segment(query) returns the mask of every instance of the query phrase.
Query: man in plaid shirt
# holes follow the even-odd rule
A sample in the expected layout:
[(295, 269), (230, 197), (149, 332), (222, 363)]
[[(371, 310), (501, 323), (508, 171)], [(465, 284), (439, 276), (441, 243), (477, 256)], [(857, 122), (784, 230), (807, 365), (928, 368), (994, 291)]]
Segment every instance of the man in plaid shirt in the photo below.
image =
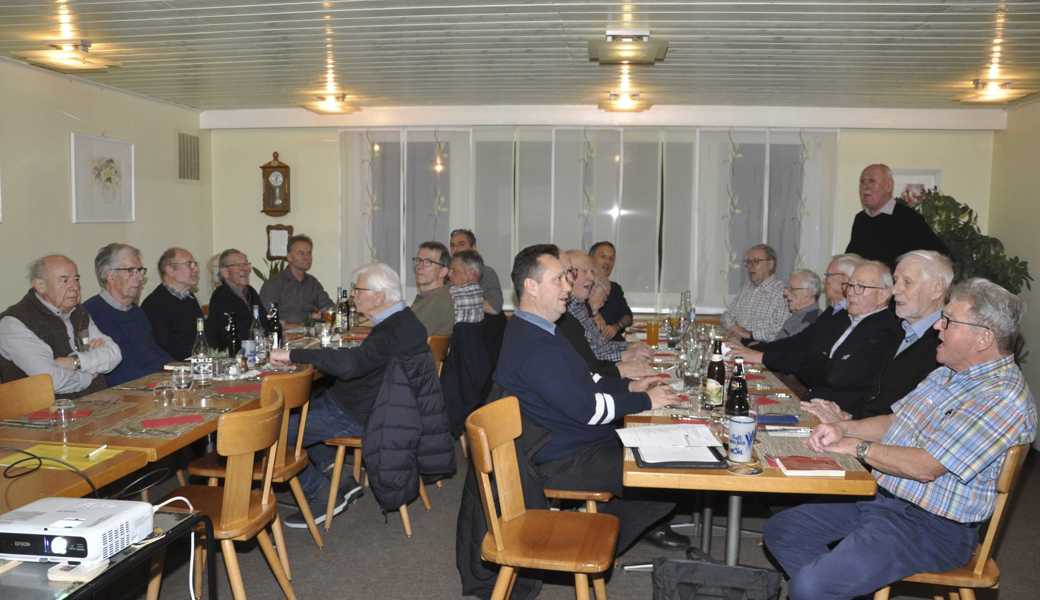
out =
[(935, 327), (939, 333), (938, 361), (941, 365), (916, 388), (892, 407), (894, 414), (821, 425), (808, 440), (809, 449), (856, 456), (874, 470), (879, 492), (872, 501), (803, 505), (777, 514), (766, 523), (764, 534), (767, 546), (790, 577), (789, 597), (795, 600), (847, 599), (864, 595), (914, 573), (944, 571), (966, 564), (978, 541), (978, 526), (992, 515), (996, 494), (996, 481), (1009, 447), (1033, 441), (1037, 425), (1036, 406), (1012, 354), (1024, 308), (1021, 300), (996, 284), (977, 277), (955, 285)]
[(485, 302), (484, 293), (480, 283), (483, 264), (482, 258), (475, 250), (464, 250), (457, 253), (452, 257), (449, 269), (449, 278), (451, 285), (449, 290), (454, 307), (455, 323), (478, 323), (483, 321), (485, 312)]
[(736, 297), (727, 305), (725, 313), (721, 316), (721, 324), (734, 336), (741, 340), (772, 341), (777, 337), (790, 313), (783, 295), (786, 281), (775, 276), (776, 266), (776, 254), (773, 248), (765, 244), (757, 244), (746, 251), (744, 261), (750, 280)]

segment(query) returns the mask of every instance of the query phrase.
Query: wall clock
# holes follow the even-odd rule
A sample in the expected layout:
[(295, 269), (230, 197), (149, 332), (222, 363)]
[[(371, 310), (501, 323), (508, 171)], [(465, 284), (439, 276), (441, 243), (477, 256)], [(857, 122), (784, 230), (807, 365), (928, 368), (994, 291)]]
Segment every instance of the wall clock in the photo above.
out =
[(274, 152), (272, 160), (261, 166), (262, 176), (262, 212), (270, 216), (281, 216), (290, 212), (290, 169), (288, 165), (280, 161), (278, 152)]

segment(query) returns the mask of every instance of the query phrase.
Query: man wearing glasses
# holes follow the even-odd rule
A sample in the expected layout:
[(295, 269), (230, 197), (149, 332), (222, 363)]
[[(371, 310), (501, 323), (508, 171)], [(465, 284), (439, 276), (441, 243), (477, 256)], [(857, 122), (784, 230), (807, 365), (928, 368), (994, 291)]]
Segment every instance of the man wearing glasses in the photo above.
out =
[(229, 248), (221, 253), (218, 259), (220, 285), (212, 292), (209, 305), (209, 312), (206, 322), (206, 332), (209, 344), (216, 348), (226, 348), (227, 344), (225, 329), (228, 314), (232, 316), (240, 339), (245, 339), (248, 335), (253, 321), (252, 306), (259, 306), (259, 317), (265, 330), (269, 330), (265, 308), (257, 291), (249, 284), (252, 266), (247, 256), (237, 249)]
[(191, 253), (184, 248), (172, 247), (163, 252), (158, 262), (158, 270), (161, 276), (161, 282), (146, 298), (141, 305), (151, 323), (154, 336), (157, 343), (176, 360), (184, 360), (190, 356), (196, 334), (196, 319), (204, 317), (194, 292), (199, 282), (199, 266)]
[(421, 323), (425, 326), (428, 336), (441, 335), (451, 336), (454, 325), (455, 313), (449, 288), (445, 284), (449, 272), (450, 254), (448, 250), (442, 243), (435, 241), (428, 241), (421, 244), (413, 261), (417, 294), (411, 308)]
[(95, 268), (97, 279), (102, 288), (99, 294), (87, 300), (84, 304), (98, 328), (118, 344), (123, 358), (119, 365), (107, 375), (106, 380), (111, 387), (145, 375), (161, 371), (164, 365), (174, 359), (155, 341), (148, 316), (138, 304), (144, 285), (147, 268), (143, 267), (139, 250), (127, 244), (112, 243), (100, 248), (95, 259)]
[(44, 373), (51, 377), (56, 398), (75, 398), (106, 388), (105, 374), (115, 368), (122, 358), (118, 345), (100, 331), (81, 302), (80, 278), (76, 264), (63, 255), (48, 255), (33, 261), (29, 267), (30, 289), (22, 299), (0, 314), (0, 378), (5, 382)]
[(776, 264), (776, 252), (767, 244), (757, 244), (746, 251), (744, 263), (750, 280), (727, 306), (725, 313), (721, 316), (721, 324), (736, 338), (742, 340), (771, 341), (776, 338), (790, 314), (783, 296), (785, 285), (783, 280), (775, 276)]
[(788, 279), (788, 284), (783, 293), (786, 302), (791, 315), (784, 323), (777, 337), (778, 339), (790, 337), (800, 332), (813, 323), (820, 314), (818, 302), (822, 286), (819, 276), (811, 270), (800, 269), (791, 273)]
[(795, 600), (824, 600), (860, 597), (917, 572), (940, 572), (965, 565), (979, 541), (978, 527), (993, 514), (997, 479), (1009, 448), (1034, 440), (1038, 421), (1034, 401), (1013, 356), (1025, 304), (1005, 289), (985, 279), (973, 278), (954, 286), (935, 328), (938, 332), (937, 368), (916, 388), (892, 406), (893, 414), (820, 425), (807, 441), (811, 449), (855, 456), (873, 469), (879, 491), (873, 499), (854, 503), (807, 504), (778, 513), (765, 523), (764, 541), (790, 578), (789, 597)]

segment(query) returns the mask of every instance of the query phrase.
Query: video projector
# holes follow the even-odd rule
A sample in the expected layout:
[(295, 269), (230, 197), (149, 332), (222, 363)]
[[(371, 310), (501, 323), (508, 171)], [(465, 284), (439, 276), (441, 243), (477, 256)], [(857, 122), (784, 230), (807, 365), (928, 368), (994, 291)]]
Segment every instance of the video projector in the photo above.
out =
[(131, 545), (151, 535), (153, 528), (153, 506), (145, 502), (114, 500), (52, 497), (41, 499), (4, 514), (0, 514), (0, 559), (36, 562), (94, 562), (107, 559)]

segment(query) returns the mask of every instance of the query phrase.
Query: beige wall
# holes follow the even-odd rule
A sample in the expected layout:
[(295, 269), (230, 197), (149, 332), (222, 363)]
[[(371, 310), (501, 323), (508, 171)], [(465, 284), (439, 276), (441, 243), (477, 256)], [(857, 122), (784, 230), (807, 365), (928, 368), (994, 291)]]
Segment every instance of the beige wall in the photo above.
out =
[[(197, 112), (125, 94), (38, 69), (0, 59), (0, 181), (3, 209), (0, 227), (0, 248), (4, 257), (0, 265), (0, 307), (5, 307), (20, 298), (28, 287), (24, 269), (33, 258), (52, 252), (64, 253), (77, 262), (83, 281), (84, 299), (97, 292), (98, 286), (93, 273), (93, 259), (100, 246), (113, 241), (125, 241), (140, 248), (149, 271), (146, 295), (160, 281), (154, 267), (161, 252), (170, 245), (182, 245), (201, 257), (211, 253), (211, 207), (209, 183), (209, 132), (199, 132)], [(76, 132), (130, 141), (135, 147), (136, 219), (133, 223), (105, 224), (75, 224), (71, 223), (70, 164), (70, 132)], [(177, 180), (178, 132), (201, 135), (202, 179), (199, 183)]]
[(991, 173), (993, 162), (993, 133), (988, 131), (902, 131), (880, 130), (842, 130), (839, 135), (836, 204), (834, 219), (834, 248), (836, 252), (843, 251), (848, 243), (854, 216), (861, 208), (858, 198), (858, 181), (860, 173), (865, 166), (879, 162), (887, 164), (894, 169), (930, 169), (941, 170), (941, 191), (972, 207), (978, 213), (980, 226), (985, 232), (988, 226)]
[(1040, 215), (1037, 190), (1040, 190), (1040, 170), (1037, 165), (1040, 154), (1040, 102), (1010, 109), (1007, 130), (996, 134), (995, 139), (990, 228), (991, 234), (1002, 240), (1008, 253), (1016, 255), (1029, 262), (1031, 274), (1036, 278), (1031, 291), (1024, 291), (1021, 296), (1028, 305), (1022, 329), (1033, 353), (1023, 367), (1033, 392), (1040, 393), (1040, 328), (1040, 242), (1037, 237), (1040, 230)]
[[(263, 129), (259, 130), (216, 130), (212, 132), (213, 204), (212, 220), (214, 253), (232, 246), (248, 254), (251, 262), (265, 272), (266, 226), (272, 224), (292, 224), (295, 233), (305, 233), (315, 241), (314, 260), (311, 272), (332, 296), (339, 284), (340, 254), (339, 148), (336, 130), (322, 129)], [(271, 160), (273, 152), (279, 152), (279, 160), (290, 166), (291, 212), (283, 217), (270, 217), (260, 212), (261, 176), (260, 166)], [(251, 283), (259, 290), (262, 283), (254, 275)]]

